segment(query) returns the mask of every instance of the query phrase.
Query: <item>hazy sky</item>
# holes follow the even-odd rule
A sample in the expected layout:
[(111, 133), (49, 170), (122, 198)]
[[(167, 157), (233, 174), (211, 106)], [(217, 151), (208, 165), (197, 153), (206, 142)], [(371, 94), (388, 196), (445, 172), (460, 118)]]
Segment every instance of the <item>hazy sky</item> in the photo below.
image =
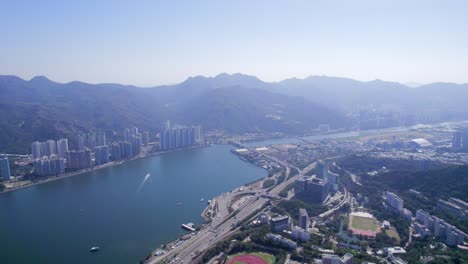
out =
[(274, 81), (292, 77), (305, 77), (311, 75), (341, 76), (364, 80), (380, 79), (393, 81), (426, 83), (435, 81), (468, 82), (468, 1), (391, 0), (343, 1), (175, 1), (98, 1), (19, 1), (2, 1), (0, 8), (0, 74), (14, 74), (28, 79), (36, 75), (43, 75), (60, 82), (79, 80), (93, 83), (112, 82), (145, 86), (180, 82), (189, 76), (200, 75), (212, 76), (222, 72), (234, 73), (240, 72), (257, 76), (266, 81)]

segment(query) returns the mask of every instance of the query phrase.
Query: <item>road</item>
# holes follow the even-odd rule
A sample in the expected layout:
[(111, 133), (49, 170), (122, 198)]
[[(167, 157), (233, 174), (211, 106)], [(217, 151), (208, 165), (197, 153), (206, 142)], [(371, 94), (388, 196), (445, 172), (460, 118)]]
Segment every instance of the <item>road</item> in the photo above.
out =
[(162, 256), (151, 259), (148, 263), (157, 263), (163, 260), (173, 260), (173, 263), (191, 263), (194, 251), (204, 252), (210, 247), (228, 237), (239, 229), (232, 230), (231, 227), (239, 220), (243, 220), (257, 209), (262, 207), (268, 200), (267, 198), (263, 198), (258, 194), (250, 199), (239, 208), (238, 212), (234, 217), (234, 212), (225, 217), (221, 218), (215, 217), (211, 223), (210, 223), (197, 234), (182, 244), (166, 254)]
[[(203, 252), (217, 243), (228, 237), (238, 230), (231, 227), (239, 221), (248, 220), (246, 218), (258, 209), (262, 207), (272, 198), (280, 198), (277, 194), (302, 174), (300, 169), (290, 164), (275, 157), (255, 150), (255, 149), (237, 142), (238, 146), (245, 148), (281, 165), (286, 168), (286, 172), (287, 178), (281, 183), (276, 186), (267, 193), (265, 189), (258, 188), (254, 190), (246, 190), (242, 192), (236, 191), (230, 193), (226, 193), (216, 198), (218, 205), (218, 210), (216, 216), (205, 227), (192, 237), (162, 256), (156, 257), (152, 257), (147, 263), (154, 264), (164, 260), (174, 263), (189, 263), (193, 262), (194, 252)], [(239, 209), (231, 213), (228, 212), (228, 208), (232, 199), (237, 195), (245, 193), (251, 193), (255, 193), (252, 197), (241, 205)], [(299, 175), (291, 176), (291, 167), (300, 172)]]

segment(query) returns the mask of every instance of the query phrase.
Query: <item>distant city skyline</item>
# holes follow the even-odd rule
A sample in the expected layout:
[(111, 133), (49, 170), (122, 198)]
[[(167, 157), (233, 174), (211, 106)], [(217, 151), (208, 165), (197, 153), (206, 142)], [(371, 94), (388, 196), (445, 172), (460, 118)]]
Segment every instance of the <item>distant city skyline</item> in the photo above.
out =
[(58, 1), (39, 2), (33, 1), (19, 1), (4, 3), (0, 12), (4, 22), (0, 24), (3, 40), (0, 44), (0, 75), (16, 75), (27, 80), (41, 74), (57, 82), (83, 81), (90, 83), (117, 83), (141, 86), (151, 86), (180, 83), (190, 76), (214, 76), (223, 72), (253, 75), (267, 82), (277, 81), (293, 77), (304, 78), (314, 74), (350, 78), (362, 81), (378, 79), (403, 83), (418, 83), (445, 82), (468, 83), (468, 27), (468, 1), (381, 1), (361, 0), (357, 1), (291, 1), (286, 2), (266, 1), (238, 1), (230, 3), (213, 1), (175, 3), (177, 2), (141, 1), (137, 5), (131, 2), (99, 1), (62, 2)]

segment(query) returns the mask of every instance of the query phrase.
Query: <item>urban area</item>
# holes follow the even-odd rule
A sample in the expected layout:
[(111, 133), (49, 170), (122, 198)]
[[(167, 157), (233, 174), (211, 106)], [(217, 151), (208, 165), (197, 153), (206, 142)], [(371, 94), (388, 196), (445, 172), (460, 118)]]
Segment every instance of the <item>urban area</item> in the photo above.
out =
[[(258, 165), (268, 171), (267, 177), (212, 198), (201, 214), (206, 223), (198, 226), (190, 223), (181, 223), (181, 227), (187, 231), (186, 235), (157, 247), (141, 263), (292, 263), (409, 263), (415, 260), (426, 262), (441, 259), (448, 261), (466, 259), (468, 255), (468, 246), (465, 241), (467, 228), (468, 202), (456, 197), (466, 196), (466, 186), (460, 185), (460, 193), (445, 193), (444, 186), (457, 183), (466, 171), (459, 172), (450, 165), (468, 165), (468, 124), (463, 122), (417, 126), (401, 129), (390, 128), (355, 132), (330, 131), (328, 126), (322, 124), (317, 135), (291, 138), (289, 143), (259, 145), (249, 144), (251, 140), (267, 137), (265, 135), (247, 134), (240, 136), (221, 135), (217, 133), (203, 133), (201, 127), (172, 126), (167, 120), (164, 130), (153, 135), (148, 132), (141, 133), (135, 127), (122, 131), (121, 135), (98, 131), (77, 135), (73, 150), (69, 149), (68, 140), (62, 139), (31, 143), (31, 155), (12, 157), (17, 169), (11, 178), (8, 157), (1, 159), (2, 183), (6, 191), (60, 178), (150, 155), (209, 144), (231, 144), (233, 153), (243, 160)], [(450, 182), (427, 182), (421, 174), (454, 174)]]

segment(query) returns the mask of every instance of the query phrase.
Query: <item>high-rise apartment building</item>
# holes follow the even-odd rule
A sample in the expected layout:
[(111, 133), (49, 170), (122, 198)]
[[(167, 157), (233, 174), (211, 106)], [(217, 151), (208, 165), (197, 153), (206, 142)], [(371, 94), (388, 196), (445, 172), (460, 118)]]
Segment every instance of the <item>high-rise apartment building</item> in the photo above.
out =
[(33, 142), (31, 146), (32, 150), (32, 158), (35, 159), (40, 158), (42, 157), (41, 150), (41, 143), (37, 141), (36, 141), (34, 142)]
[(44, 157), (40, 159), (36, 159), (33, 163), (34, 170), (34, 174), (37, 176), (54, 176), (62, 174), (65, 172), (65, 159), (59, 157), (55, 155), (48, 157)]
[(136, 156), (140, 154), (141, 154), (142, 146), (142, 137), (139, 135), (141, 134), (139, 134), (131, 136), (132, 152), (132, 156)]
[(105, 132), (100, 130), (96, 134), (96, 146), (102, 146), (107, 145), (106, 142), (106, 136)]
[(63, 139), (59, 139), (56, 143), (57, 147), (57, 152), (59, 157), (62, 158), (66, 159), (68, 150), (68, 139), (64, 138), (61, 138)]
[(328, 163), (325, 161), (320, 160), (320, 161), (317, 162), (316, 169), (316, 174), (318, 178), (323, 179), (327, 179), (328, 171)]
[(86, 150), (70, 151), (67, 152), (67, 159), (68, 167), (71, 169), (81, 169), (88, 168), (92, 166), (92, 163), (91, 150), (87, 149)]
[(0, 173), (1, 179), (5, 181), (10, 179), (11, 175), (10, 166), (9, 167), (9, 162), (8, 158), (4, 157), (6, 158), (0, 158)]
[(123, 158), (122, 157), (121, 147), (119, 143), (113, 143), (111, 146), (111, 160), (113, 161), (117, 161)]
[(95, 163), (96, 165), (100, 165), (105, 164), (109, 162), (109, 148), (106, 144), (105, 146), (98, 146), (93, 148), (95, 155)]
[(36, 141), (32, 143), (31, 148), (32, 156), (34, 159), (41, 158), (45, 156), (49, 157), (47, 156), (55, 155), (58, 153), (57, 150), (57, 146), (55, 141), (53, 140), (48, 140), (44, 142), (40, 142)]
[(200, 126), (196, 127), (176, 127), (168, 129), (163, 130), (160, 134), (160, 148), (163, 150), (176, 149), (191, 146), (197, 143), (202, 143), (203, 139), (202, 131)]
[(148, 147), (149, 145), (149, 132), (143, 132), (142, 135), (142, 143), (144, 147)]
[(132, 143), (131, 143), (127, 141), (122, 141), (124, 142), (120, 142), (121, 156), (123, 158), (129, 158), (133, 156), (132, 149)]
[(299, 210), (299, 227), (300, 227), (305, 230), (308, 230), (309, 228), (309, 217), (307, 212), (306, 209), (302, 208), (300, 209)]
[(394, 193), (392, 192), (387, 191), (386, 194), (386, 201), (389, 206), (398, 211), (401, 211), (403, 208), (403, 199), (402, 199)]

